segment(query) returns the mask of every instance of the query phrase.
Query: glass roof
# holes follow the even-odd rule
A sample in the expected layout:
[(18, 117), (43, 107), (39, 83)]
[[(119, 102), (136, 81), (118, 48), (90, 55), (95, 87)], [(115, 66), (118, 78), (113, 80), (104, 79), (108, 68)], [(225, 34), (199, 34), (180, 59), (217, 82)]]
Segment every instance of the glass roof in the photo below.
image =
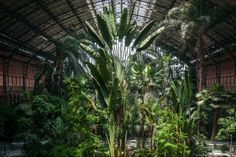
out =
[[(87, 3), (89, 7), (91, 13), (96, 23), (96, 18), (95, 14), (102, 12), (103, 8), (104, 7), (108, 6), (113, 3), (116, 16), (117, 23), (119, 23), (121, 15), (122, 10), (125, 8), (129, 8), (133, 3), (130, 2), (130, 0), (129, 1), (125, 0), (112, 0), (114, 1), (108, 0), (86, 0)], [(135, 7), (133, 19), (136, 21), (138, 26), (141, 27), (142, 27), (144, 23), (148, 22), (148, 21), (150, 18), (153, 10), (155, 6), (156, 0), (141, 0), (143, 1), (137, 0), (135, 4)]]

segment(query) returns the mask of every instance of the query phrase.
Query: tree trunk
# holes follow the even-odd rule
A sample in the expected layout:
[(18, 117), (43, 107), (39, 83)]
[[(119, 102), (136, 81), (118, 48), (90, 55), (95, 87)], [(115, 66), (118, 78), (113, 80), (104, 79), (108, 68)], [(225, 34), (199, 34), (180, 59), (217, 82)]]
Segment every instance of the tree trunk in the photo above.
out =
[(215, 139), (216, 134), (217, 136), (217, 129), (218, 131), (217, 123), (219, 116), (219, 109), (214, 109), (214, 113), (213, 126), (212, 130), (211, 141), (214, 141)]
[[(203, 79), (204, 69), (204, 57), (205, 57), (203, 49), (203, 43), (204, 45), (203, 38), (203, 33), (204, 32), (200, 31), (198, 39), (198, 50), (196, 64), (198, 64), (197, 67), (198, 69), (197, 76), (198, 74), (197, 79), (200, 81), (197, 81), (198, 85), (198, 91), (204, 90), (203, 89), (203, 83), (204, 77)], [(201, 119), (199, 119), (198, 122), (198, 134), (200, 133), (201, 121)]]
[(199, 66), (198, 64), (198, 66), (199, 70), (198, 68), (198, 80), (199, 78), (198, 87), (198, 91), (201, 91), (204, 87), (203, 83), (204, 79), (204, 62), (205, 54), (203, 48), (204, 48), (203, 33), (204, 32), (200, 32), (198, 39), (198, 52), (197, 57)]
[(142, 96), (142, 100), (141, 113), (142, 117), (141, 122), (141, 129), (142, 143), (141, 148), (144, 149), (145, 144), (145, 140), (144, 125), (145, 121), (144, 108), (144, 96)]
[(153, 145), (154, 131), (154, 126), (152, 124), (151, 129), (151, 150), (153, 150)]

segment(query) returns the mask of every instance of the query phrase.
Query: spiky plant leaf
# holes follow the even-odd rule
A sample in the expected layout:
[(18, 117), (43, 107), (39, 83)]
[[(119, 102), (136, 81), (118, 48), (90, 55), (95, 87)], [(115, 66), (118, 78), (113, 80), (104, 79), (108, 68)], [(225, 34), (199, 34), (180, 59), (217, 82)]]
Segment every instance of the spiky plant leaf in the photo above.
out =
[(91, 48), (91, 46), (86, 45), (82, 43), (79, 44), (80, 46), (87, 54), (93, 58), (97, 58), (97, 54), (95, 50)]
[(114, 12), (111, 6), (109, 8), (105, 7), (104, 10), (103, 16), (107, 23), (109, 31), (112, 36), (113, 41), (117, 35), (116, 21), (115, 18)]
[(128, 12), (127, 8), (124, 8), (122, 12), (120, 22), (118, 35), (119, 37), (119, 39), (121, 39), (125, 36), (127, 28), (127, 22)]
[(102, 75), (100, 76), (104, 79), (102, 80), (105, 80), (106, 85), (108, 86), (108, 84), (111, 80), (112, 82), (112, 70), (111, 72), (106, 62), (102, 59), (97, 59), (96, 62), (96, 64), (99, 69), (98, 69)]
[(165, 26), (164, 26), (160, 28), (155, 31), (151, 34), (145, 39), (141, 42), (139, 47), (138, 47), (137, 51), (141, 51), (145, 49), (151, 45), (151, 44), (158, 35), (163, 32), (166, 28)]
[(153, 20), (149, 22), (139, 33), (137, 37), (134, 42), (133, 47), (134, 47), (140, 43), (140, 42), (144, 40), (144, 39), (147, 35), (153, 26), (155, 22), (155, 20)]
[(134, 22), (129, 28), (129, 29), (126, 36), (125, 44), (126, 46), (130, 46), (130, 45), (134, 38), (135, 37), (136, 29), (137, 25), (136, 27), (136, 22)]
[(134, 13), (135, 8), (136, 0), (135, 1), (130, 7), (130, 11), (129, 15), (128, 19), (129, 17), (128, 22), (128, 28), (129, 28), (132, 22), (132, 18)]
[(109, 61), (109, 57), (107, 51), (104, 49), (98, 49), (97, 51), (99, 54), (101, 59), (103, 59), (107, 64)]
[(108, 98), (105, 98), (102, 91), (100, 87), (96, 81), (96, 80), (93, 79), (94, 83), (94, 86), (97, 91), (98, 100), (100, 105), (103, 107), (108, 107), (108, 101), (105, 100)]
[(176, 86), (174, 82), (172, 82), (171, 85), (170, 91), (172, 104), (174, 105), (176, 112), (180, 111), (179, 110), (179, 105), (178, 92)]
[(102, 39), (96, 32), (92, 26), (86, 21), (85, 24), (87, 29), (89, 33), (95, 41), (100, 47), (105, 48), (105, 45)]
[(192, 95), (191, 82), (190, 84), (189, 76), (187, 72), (188, 71), (185, 71), (185, 75), (184, 84), (186, 99), (187, 102), (185, 103), (190, 103)]
[(111, 37), (112, 35), (110, 33), (107, 22), (105, 21), (103, 17), (99, 14), (97, 15), (97, 19), (99, 30), (103, 38), (111, 50), (112, 46), (112, 37)]
[(88, 67), (90, 70), (91, 74), (93, 78), (97, 83), (97, 84), (99, 87), (104, 97), (104, 99), (107, 99), (109, 94), (108, 95), (109, 90), (108, 92), (108, 87), (106, 85), (105, 80), (104, 82), (103, 78), (99, 72), (99, 71), (96, 66), (93, 65), (93, 64), (86, 62), (88, 63), (86, 63)]

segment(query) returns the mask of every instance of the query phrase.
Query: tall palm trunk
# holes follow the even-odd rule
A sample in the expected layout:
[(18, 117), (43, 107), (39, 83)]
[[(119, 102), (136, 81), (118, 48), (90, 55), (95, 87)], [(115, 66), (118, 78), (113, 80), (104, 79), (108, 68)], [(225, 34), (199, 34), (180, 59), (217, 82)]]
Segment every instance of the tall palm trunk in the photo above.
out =
[[(204, 76), (203, 78), (204, 70), (204, 56), (205, 58), (203, 47), (204, 42), (203, 39), (203, 33), (201, 30), (198, 37), (198, 50), (197, 57), (198, 61), (195, 63), (198, 64), (198, 70), (197, 74), (198, 76), (197, 78), (199, 79), (198, 86), (198, 91), (201, 91), (203, 88), (203, 82)], [(201, 125), (202, 121), (201, 123), (201, 119), (199, 116), (198, 125), (198, 135), (200, 132)], [(200, 107), (198, 112), (200, 113)]]
[(203, 48), (204, 48), (203, 33), (201, 30), (198, 38), (198, 52), (197, 56), (198, 60), (198, 77), (199, 75), (198, 91), (200, 91), (204, 88), (203, 84), (204, 78), (204, 60), (205, 54)]

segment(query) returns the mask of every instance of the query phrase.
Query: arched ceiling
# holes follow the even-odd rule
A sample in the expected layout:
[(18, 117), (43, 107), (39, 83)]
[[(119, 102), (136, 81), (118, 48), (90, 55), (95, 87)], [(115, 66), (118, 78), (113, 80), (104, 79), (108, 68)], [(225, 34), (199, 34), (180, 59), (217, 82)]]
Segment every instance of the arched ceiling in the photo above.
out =
[[(62, 41), (67, 36), (72, 34), (71, 30), (76, 30), (77, 34), (85, 33), (84, 22), (87, 21), (95, 26), (96, 22), (95, 15), (101, 11), (104, 6), (110, 5), (114, 6), (116, 15), (118, 22), (121, 15), (121, 8), (130, 7), (131, 3), (131, 0), (6, 0), (0, 0), (0, 47), (5, 47), (17, 50), (22, 53), (34, 55), (51, 59), (54, 59), (55, 45)], [(225, 15), (223, 19), (210, 28), (208, 30), (206, 34), (207, 51), (213, 52), (223, 46), (236, 43), (236, 16), (235, 12), (229, 12), (225, 9), (224, 13)], [(158, 21), (162, 21), (165, 17), (168, 11), (175, 6), (178, 6), (184, 0), (136, 0), (135, 7), (134, 18), (140, 28), (151, 19), (155, 19)], [(236, 0), (207, 0), (213, 5), (220, 8), (224, 8), (226, 6), (236, 6)], [(179, 49), (182, 44), (178, 37), (174, 37), (165, 42), (165, 46), (173, 51)], [(189, 58), (194, 58), (194, 49), (186, 54)]]

